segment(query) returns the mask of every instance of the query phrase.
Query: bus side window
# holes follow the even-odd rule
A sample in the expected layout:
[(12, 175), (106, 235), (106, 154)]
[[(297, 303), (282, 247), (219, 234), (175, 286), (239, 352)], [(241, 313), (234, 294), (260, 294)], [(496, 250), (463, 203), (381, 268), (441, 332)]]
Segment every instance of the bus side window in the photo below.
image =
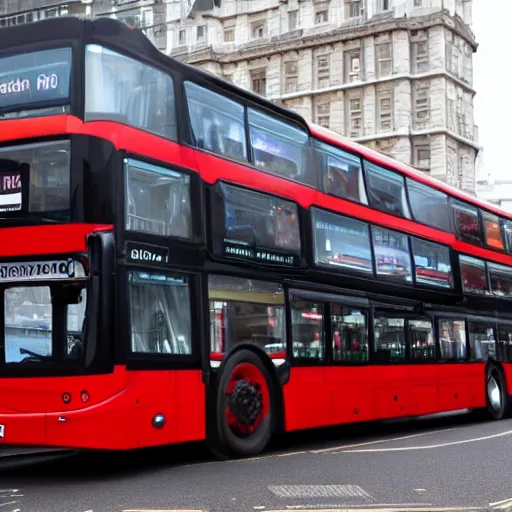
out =
[(368, 342), (367, 321), (368, 315), (366, 311), (348, 307), (344, 307), (338, 304), (331, 304), (331, 324), (332, 338), (333, 360), (345, 362), (367, 362), (369, 350)]
[(142, 353), (182, 355), (188, 355), (192, 354), (191, 335), (191, 315), (188, 283), (185, 277), (150, 274), (146, 272), (128, 272), (131, 316), (131, 350), (135, 353)]
[(512, 325), (500, 324), (498, 327), (499, 355), (499, 360), (505, 362), (512, 362)]
[(496, 352), (495, 327), (491, 324), (476, 322), (468, 322), (469, 327), (470, 356), (472, 361), (484, 361), (496, 359)]
[(452, 320), (444, 319), (439, 321), (439, 339), (441, 356), (441, 360), (464, 360), (466, 357), (466, 334), (465, 321), (461, 319)]
[(405, 329), (405, 319), (394, 316), (375, 316), (374, 321), (375, 360), (379, 363), (391, 363), (404, 361), (406, 356)]
[(412, 361), (435, 361), (437, 356), (436, 351), (436, 346), (432, 324), (430, 320), (409, 320), (408, 324), (409, 342), (411, 358)]
[(185, 82), (185, 87), (190, 121), (196, 145), (199, 148), (239, 160), (247, 161), (247, 156), (244, 113), (244, 107), (236, 102), (191, 82)]
[(277, 367), (285, 362), (286, 350), (285, 302), (283, 289), (279, 284), (268, 282), (216, 275), (210, 275), (209, 280), (210, 326), (210, 365), (214, 367), (219, 365), (224, 356), (241, 343), (247, 343), (255, 345), (265, 352)]
[(324, 308), (323, 304), (308, 301), (294, 297), (292, 300), (291, 319), (292, 323), (292, 336), (293, 358), (298, 359), (317, 361), (325, 361), (325, 340), (324, 317)]

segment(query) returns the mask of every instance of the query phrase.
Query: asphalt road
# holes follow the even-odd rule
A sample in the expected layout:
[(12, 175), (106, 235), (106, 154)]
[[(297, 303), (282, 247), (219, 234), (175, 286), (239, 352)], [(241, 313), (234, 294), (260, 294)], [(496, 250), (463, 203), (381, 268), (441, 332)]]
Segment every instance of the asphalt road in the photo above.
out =
[(403, 423), (361, 425), (288, 436), (278, 440), (269, 451), (257, 458), (223, 462), (213, 461), (203, 444), (118, 455), (82, 454), (48, 462), (14, 467), (7, 462), (0, 471), (0, 512), (101, 512), (189, 510), (215, 512), (227, 512), (333, 510), (405, 510), (430, 511), (438, 509), (479, 510), (512, 510), (512, 421), (484, 422), (468, 414), (448, 417)]

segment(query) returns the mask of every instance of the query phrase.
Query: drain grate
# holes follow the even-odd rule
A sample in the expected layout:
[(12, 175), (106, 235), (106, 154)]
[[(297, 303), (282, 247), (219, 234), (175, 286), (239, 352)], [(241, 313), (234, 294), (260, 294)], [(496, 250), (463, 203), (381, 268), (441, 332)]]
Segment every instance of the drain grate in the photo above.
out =
[(281, 498), (320, 498), (339, 497), (362, 498), (368, 500), (373, 500), (372, 496), (365, 491), (360, 486), (354, 485), (272, 485), (268, 487), (271, 492)]

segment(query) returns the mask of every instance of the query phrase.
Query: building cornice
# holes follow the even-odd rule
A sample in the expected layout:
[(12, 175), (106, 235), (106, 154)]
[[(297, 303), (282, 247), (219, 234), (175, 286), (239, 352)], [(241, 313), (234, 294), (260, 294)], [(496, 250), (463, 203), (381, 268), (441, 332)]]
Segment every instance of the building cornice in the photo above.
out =
[(339, 27), (324, 33), (307, 33), (302, 29), (256, 42), (243, 45), (235, 50), (230, 51), (214, 50), (211, 46), (200, 50), (187, 53), (172, 52), (174, 58), (195, 65), (210, 62), (222, 64), (268, 57), (277, 53), (303, 50), (331, 44), (374, 36), (380, 33), (401, 30), (422, 30), (438, 26), (443, 26), (451, 30), (464, 39), (476, 51), (477, 45), (473, 34), (458, 16), (452, 18), (447, 10), (426, 16), (410, 18), (395, 18)]
[(399, 132), (390, 132), (373, 134), (361, 137), (355, 137), (351, 140), (358, 143), (363, 144), (370, 142), (397, 138), (399, 139), (423, 136), (424, 137), (440, 135), (444, 135), (472, 148), (478, 153), (482, 147), (473, 141), (462, 136), (446, 128), (429, 128), (431, 129), (419, 130), (411, 130), (407, 133)]
[(430, 72), (418, 74), (404, 73), (393, 74), (386, 77), (368, 80), (364, 80), (318, 89), (311, 89), (304, 91), (300, 91), (278, 95), (268, 96), (266, 98), (272, 101), (283, 101), (307, 97), (313, 95), (326, 94), (336, 92), (341, 92), (347, 90), (358, 89), (363, 87), (372, 86), (395, 82), (399, 80), (405, 80), (414, 81), (431, 79), (436, 78), (446, 78), (464, 89), (465, 91), (473, 96), (476, 95), (475, 89), (465, 82), (445, 70), (435, 70)]

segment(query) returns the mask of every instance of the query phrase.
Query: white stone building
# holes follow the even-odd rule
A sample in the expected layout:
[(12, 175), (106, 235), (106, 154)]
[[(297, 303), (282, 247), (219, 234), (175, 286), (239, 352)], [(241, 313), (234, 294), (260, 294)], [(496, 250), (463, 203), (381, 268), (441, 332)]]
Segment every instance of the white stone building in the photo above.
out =
[(167, 52), (174, 57), (196, 65), (296, 110), (306, 118), (383, 152), (468, 192), (475, 193), (475, 159), (479, 149), (477, 130), (473, 116), (472, 58), (477, 46), (471, 28), (471, 0), (167, 0)]

